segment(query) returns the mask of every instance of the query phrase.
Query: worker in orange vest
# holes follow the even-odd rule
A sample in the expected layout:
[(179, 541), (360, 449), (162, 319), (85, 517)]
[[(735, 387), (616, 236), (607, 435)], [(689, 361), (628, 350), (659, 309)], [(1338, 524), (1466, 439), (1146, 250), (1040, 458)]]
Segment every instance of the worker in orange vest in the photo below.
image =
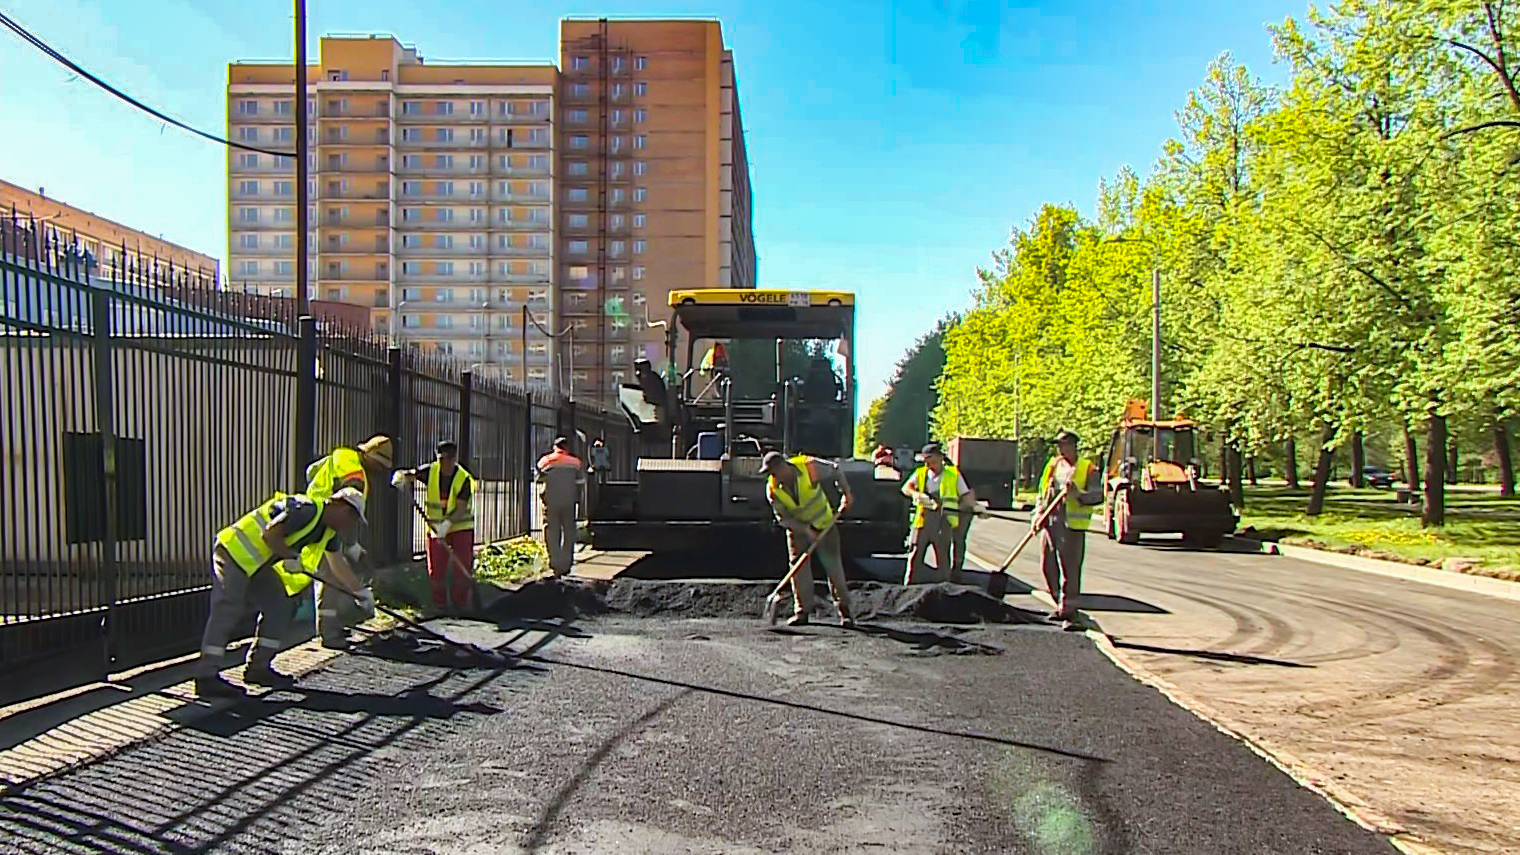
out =
[(570, 452), (569, 440), (564, 436), (554, 440), (553, 450), (536, 461), (536, 470), (540, 499), (544, 514), (544, 539), (551, 570), (557, 576), (567, 576), (572, 569), (577, 530), (577, 504), (586, 481), (584, 464)]

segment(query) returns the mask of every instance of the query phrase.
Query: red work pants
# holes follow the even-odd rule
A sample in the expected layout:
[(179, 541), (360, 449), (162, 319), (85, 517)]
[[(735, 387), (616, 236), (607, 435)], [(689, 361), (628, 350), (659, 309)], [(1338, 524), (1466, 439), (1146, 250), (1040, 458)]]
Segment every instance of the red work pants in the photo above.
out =
[[(440, 610), (452, 606), (459, 609), (468, 609), (471, 603), (471, 589), (473, 585), (473, 530), (451, 531), (443, 540), (430, 536), (427, 540), (427, 568), (433, 605)], [(448, 557), (451, 551), (458, 559), (458, 565), (462, 565), (463, 571)]]

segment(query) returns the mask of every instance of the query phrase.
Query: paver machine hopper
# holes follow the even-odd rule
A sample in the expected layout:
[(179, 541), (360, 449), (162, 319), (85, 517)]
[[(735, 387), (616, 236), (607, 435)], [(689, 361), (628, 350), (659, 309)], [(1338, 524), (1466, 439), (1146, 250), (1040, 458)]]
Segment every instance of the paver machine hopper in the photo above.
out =
[[(703, 289), (670, 292), (671, 319), (665, 332), (669, 369), (662, 378), (646, 360), (635, 364), (636, 381), (619, 389), (621, 406), (641, 440), (635, 481), (605, 483), (599, 488), (588, 523), (593, 548), (661, 553), (717, 553), (780, 547), (784, 537), (766, 501), (760, 461), (765, 452), (804, 453), (837, 462), (846, 474), (855, 502), (838, 524), (846, 556), (902, 552), (910, 514), (897, 481), (866, 460), (852, 460), (856, 384), (853, 365), (854, 294), (828, 291), (797, 292), (743, 289)], [(753, 362), (724, 363), (723, 346), (733, 351), (775, 348), (776, 359), (763, 378), (739, 376), (757, 370)], [(812, 342), (807, 368), (799, 373), (784, 357), (788, 342)]]
[(1200, 467), (1196, 455), (1196, 423), (1180, 416), (1166, 421), (1151, 420), (1144, 402), (1130, 399), (1113, 434), (1104, 459), (1104, 519), (1107, 536), (1127, 544), (1135, 544), (1143, 533), (1181, 533), (1186, 543), (1213, 548), (1236, 531), (1240, 518), (1224, 485), (1206, 483), (1199, 478)]

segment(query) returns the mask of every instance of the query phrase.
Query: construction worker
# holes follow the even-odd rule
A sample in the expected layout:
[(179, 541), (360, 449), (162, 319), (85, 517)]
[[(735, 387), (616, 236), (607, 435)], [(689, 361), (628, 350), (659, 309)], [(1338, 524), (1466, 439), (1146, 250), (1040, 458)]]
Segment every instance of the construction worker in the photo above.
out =
[(419, 479), (424, 485), (424, 513), (429, 532), (427, 540), (426, 566), (433, 606), (439, 611), (456, 614), (467, 612), (471, 605), (474, 591), (473, 568), (474, 530), (473, 503), (474, 478), (457, 460), (457, 443), (445, 440), (435, 445), (435, 461), (411, 470), (398, 470), (392, 477), (392, 485), (409, 492)]
[(1050, 614), (1050, 619), (1062, 621), (1070, 629), (1077, 608), (1083, 562), (1085, 557), (1085, 539), (1094, 506), (1103, 503), (1103, 490), (1098, 467), (1090, 460), (1078, 457), (1078, 436), (1064, 429), (1056, 437), (1057, 453), (1046, 465), (1038, 483), (1037, 517), (1046, 508), (1055, 507), (1041, 533), (1042, 554), (1041, 567), (1048, 591), (1056, 607)]
[[(355, 448), (340, 447), (310, 465), (305, 472), (309, 482), (304, 495), (318, 499), (330, 498), (337, 490), (347, 487), (359, 489), (368, 504), (371, 497), (369, 486), (369, 471), (388, 472), (393, 465), (392, 442), (388, 436), (375, 435)], [(318, 634), (323, 648), (340, 650), (349, 648), (349, 631), (356, 622), (351, 608), (352, 600), (337, 587), (318, 580), (316, 585)], [(340, 533), (344, 556), (355, 573), (362, 581), (372, 573), (366, 550), (357, 542), (357, 536), (347, 537)], [(351, 534), (359, 534), (356, 528)]]
[[(354, 594), (360, 609), (373, 614), (373, 596), (369, 589), (360, 585), (340, 553), (336, 532), (349, 531), (365, 522), (365, 499), (357, 489), (344, 487), (327, 500), (279, 493), (218, 533), (212, 556), (213, 582), (211, 605), (194, 674), (195, 693), (201, 697), (243, 697), (243, 691), (219, 675), (228, 643), (245, 610), (251, 607), (259, 613), (254, 645), (248, 655), (243, 679), (246, 684), (288, 689), (294, 679), (273, 669), (272, 660), (281, 647), (294, 612), (294, 597), (304, 591), (321, 568), (324, 558), (332, 579)], [(295, 559), (297, 572), (286, 571), (284, 564)]]
[(590, 452), (590, 460), (591, 468), (598, 482), (605, 481), (612, 465), (610, 451), (606, 446), (603, 438), (599, 436), (594, 439)]
[(569, 440), (563, 436), (554, 440), (552, 451), (539, 459), (535, 466), (539, 497), (544, 515), (544, 540), (550, 567), (555, 576), (564, 576), (570, 573), (573, 565), (577, 531), (577, 503), (585, 483), (585, 468), (581, 461), (571, 453)]
[[(794, 562), (816, 541), (822, 540), (808, 560), (793, 576), (791, 583), (795, 610), (788, 626), (806, 625), (815, 600), (811, 564), (815, 558), (822, 563), (841, 624), (846, 627), (853, 626), (849, 597), (843, 570), (839, 531), (830, 524), (851, 507), (853, 496), (842, 470), (831, 462), (806, 455), (798, 455), (789, 459), (777, 451), (769, 451), (762, 459), (762, 472), (767, 474), (766, 495), (777, 520), (786, 529), (789, 554)], [(834, 484), (840, 493), (839, 506), (831, 507), (824, 486), (828, 484)]]
[(956, 467), (947, 464), (940, 443), (930, 443), (922, 447), (919, 457), (923, 462), (902, 486), (902, 491), (915, 505), (912, 527), (912, 551), (903, 584), (909, 585), (928, 576), (928, 567), (925, 558), (930, 547), (934, 548), (936, 574), (948, 575), (951, 581), (960, 581), (960, 570), (956, 565), (952, 545), (958, 541), (957, 526), (969, 524), (970, 513), (974, 510), (974, 498), (965, 480)]

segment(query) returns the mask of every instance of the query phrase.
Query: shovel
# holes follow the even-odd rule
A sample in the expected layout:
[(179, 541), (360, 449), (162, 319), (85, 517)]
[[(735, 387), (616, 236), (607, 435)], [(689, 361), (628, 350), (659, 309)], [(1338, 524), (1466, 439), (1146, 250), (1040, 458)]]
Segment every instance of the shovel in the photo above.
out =
[(996, 574), (1004, 574), (1020, 553), (1034, 537), (1045, 525), (1054, 511), (1063, 504), (1070, 489), (1069, 481), (1043, 511), (1032, 520), (1030, 529), (998, 568)]
[(812, 554), (822, 542), (824, 537), (833, 528), (837, 517), (836, 513), (835, 519), (830, 521), (800, 556), (793, 561), (787, 573), (773, 590), (765, 602), (764, 617), (768, 624), (774, 625), (777, 619), (782, 590), (809, 559)]
[[(495, 665), (505, 665), (516, 659), (515, 654), (488, 649), (477, 645), (454, 640), (441, 633), (411, 619), (400, 613), (374, 603), (375, 610), (412, 630), (454, 649), (478, 657)], [(303, 568), (302, 572), (323, 583), (331, 585), (346, 595), (357, 600), (357, 593), (308, 571)]]

